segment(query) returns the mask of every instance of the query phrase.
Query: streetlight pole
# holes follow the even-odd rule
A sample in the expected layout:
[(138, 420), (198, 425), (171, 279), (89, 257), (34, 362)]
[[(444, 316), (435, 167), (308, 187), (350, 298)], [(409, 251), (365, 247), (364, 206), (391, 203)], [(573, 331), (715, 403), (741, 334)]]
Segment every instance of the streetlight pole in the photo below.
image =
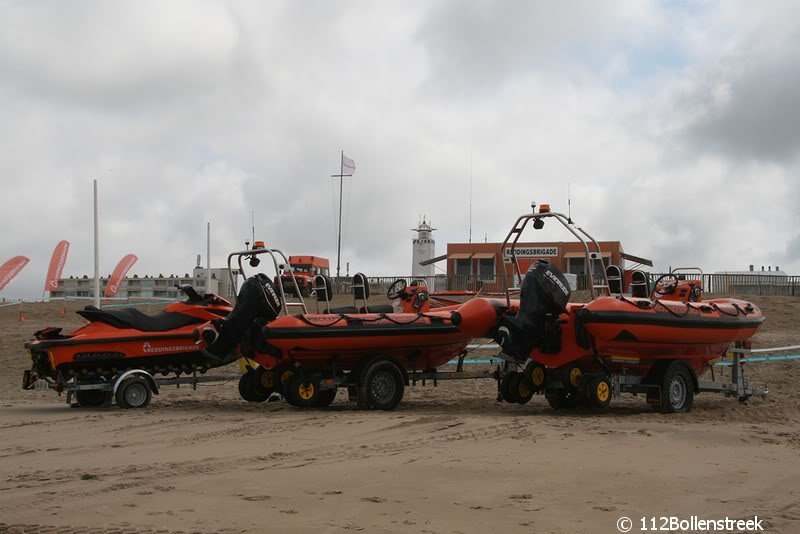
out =
[(99, 260), (99, 232), (98, 209), (97, 179), (94, 179), (93, 184), (94, 214), (94, 304), (98, 309), (100, 306), (100, 283)]

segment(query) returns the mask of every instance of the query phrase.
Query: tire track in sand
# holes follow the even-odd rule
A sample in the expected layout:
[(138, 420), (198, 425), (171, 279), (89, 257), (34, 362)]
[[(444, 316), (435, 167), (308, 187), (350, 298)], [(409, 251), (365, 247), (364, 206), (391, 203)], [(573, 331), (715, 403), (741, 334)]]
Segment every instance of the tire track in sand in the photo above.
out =
[(200, 474), (206, 475), (240, 469), (258, 470), (296, 468), (311, 464), (324, 464), (365, 459), (375, 456), (397, 455), (407, 451), (443, 445), (448, 445), (462, 441), (503, 439), (518, 432), (527, 426), (515, 421), (482, 426), (471, 429), (463, 429), (453, 422), (429, 429), (421, 429), (425, 434), (415, 438), (391, 441), (379, 441), (368, 444), (352, 442), (333, 449), (328, 441), (318, 446), (290, 451), (280, 451), (258, 455), (218, 458), (208, 458), (198, 461), (190, 461), (130, 464), (106, 469), (100, 475), (99, 482), (109, 481), (88, 491), (77, 491), (69, 482), (80, 483), (80, 472), (74, 469), (42, 470), (27, 472), (5, 479), (16, 488), (50, 488), (54, 482), (61, 482), (59, 493), (43, 492), (37, 496), (43, 501), (59, 499), (62, 494), (67, 493), (73, 496), (92, 496), (144, 486), (149, 486)]

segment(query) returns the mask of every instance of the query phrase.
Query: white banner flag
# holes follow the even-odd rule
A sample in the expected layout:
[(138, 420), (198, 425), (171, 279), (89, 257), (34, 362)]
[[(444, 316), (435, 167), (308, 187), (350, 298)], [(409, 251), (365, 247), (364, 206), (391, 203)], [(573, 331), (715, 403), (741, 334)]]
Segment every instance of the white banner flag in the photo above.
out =
[(353, 160), (343, 155), (342, 158), (342, 174), (349, 175), (354, 174), (355, 168), (355, 164)]

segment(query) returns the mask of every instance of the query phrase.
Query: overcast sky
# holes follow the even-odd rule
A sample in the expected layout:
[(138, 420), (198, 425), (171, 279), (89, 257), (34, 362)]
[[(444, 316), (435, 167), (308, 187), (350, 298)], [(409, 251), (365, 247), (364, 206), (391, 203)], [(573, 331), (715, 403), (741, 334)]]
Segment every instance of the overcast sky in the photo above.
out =
[[(343, 263), (368, 274), (408, 274), (411, 266), (411, 231), (423, 213), (432, 218), (439, 254), (449, 242), (467, 241), (470, 166), (473, 178), (473, 240), (501, 241), (513, 221), (534, 199), (566, 212), (567, 188), (571, 183), (573, 218), (600, 239), (622, 241), (625, 251), (654, 259), (658, 266), (694, 265), (709, 271), (772, 265), (800, 275), (800, 5), (796, 2), (703, 2), (358, 1), (136, 2), (0, 1), (0, 236), (0, 263), (20, 253), (32, 261), (1, 296), (39, 296), (52, 247), (63, 238), (73, 243), (64, 275), (92, 274), (91, 179), (99, 179), (101, 210), (101, 269), (104, 275), (129, 251), (141, 258), (131, 273), (165, 274), (190, 272), (197, 253), (205, 253), (205, 222), (213, 223), (212, 262), (221, 267), (228, 252), (249, 239), (251, 210), (255, 211), (257, 238), (290, 253), (336, 256), (334, 173), (342, 150), (357, 163), (356, 175), (345, 183)], [(546, 229), (530, 239), (566, 239), (566, 235)]]

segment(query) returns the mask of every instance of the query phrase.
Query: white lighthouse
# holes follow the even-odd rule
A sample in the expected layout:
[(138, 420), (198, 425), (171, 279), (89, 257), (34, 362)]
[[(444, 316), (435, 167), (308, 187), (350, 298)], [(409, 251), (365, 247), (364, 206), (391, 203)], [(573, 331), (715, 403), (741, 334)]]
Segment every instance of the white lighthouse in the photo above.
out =
[(413, 250), (412, 253), (412, 266), (411, 275), (415, 277), (434, 276), (434, 264), (424, 266), (419, 263), (435, 257), (435, 241), (431, 233), (437, 229), (431, 227), (424, 217), (416, 229), (412, 229), (416, 234), (412, 241)]

